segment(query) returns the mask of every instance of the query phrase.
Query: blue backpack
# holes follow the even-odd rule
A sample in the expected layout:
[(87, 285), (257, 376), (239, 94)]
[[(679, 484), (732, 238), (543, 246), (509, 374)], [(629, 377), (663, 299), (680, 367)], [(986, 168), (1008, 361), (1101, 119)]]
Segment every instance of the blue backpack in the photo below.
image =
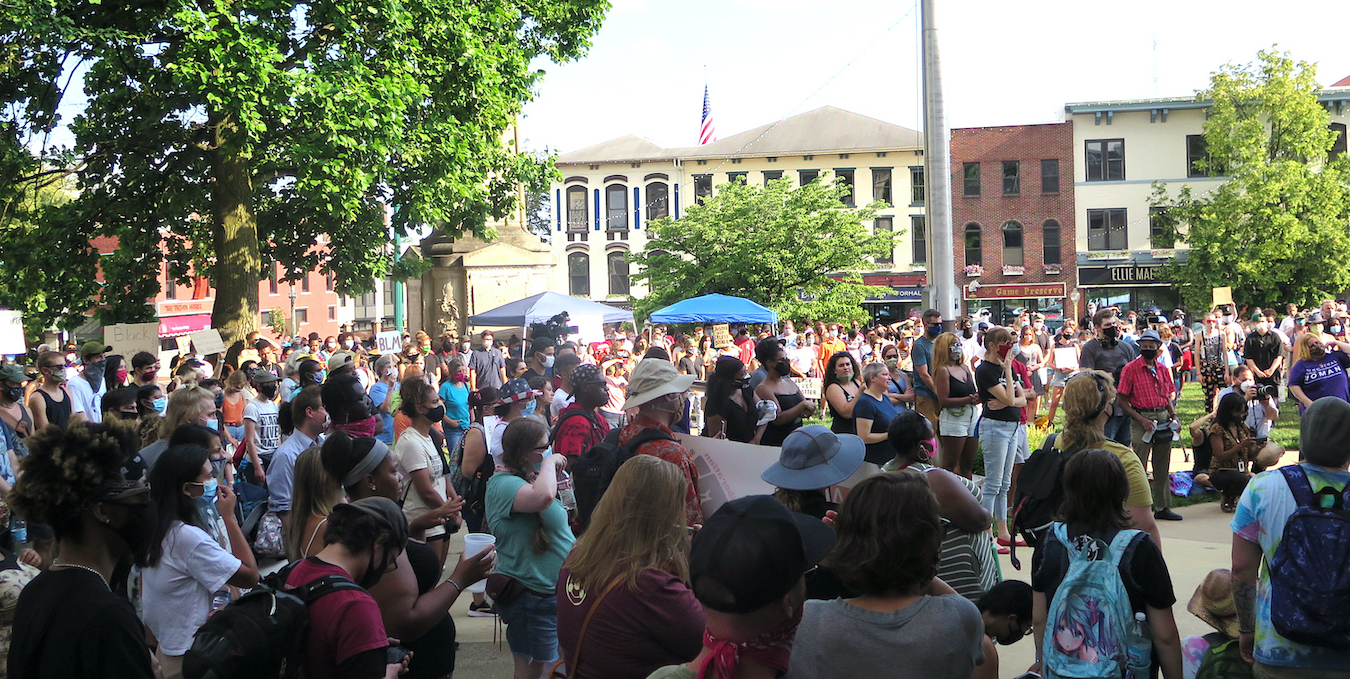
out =
[(1145, 534), (1137, 530), (1121, 530), (1108, 546), (1099, 539), (1079, 550), (1068, 537), (1065, 523), (1055, 523), (1049, 533), (1051, 539), (1062, 543), (1070, 555), (1070, 565), (1049, 606), (1042, 651), (1042, 668), (1044, 679), (1126, 677), (1129, 669), (1129, 653), (1135, 620), (1129, 597), (1119, 574), (1119, 566), (1132, 541)]
[[(1285, 525), (1280, 543), (1268, 563), (1271, 589), (1271, 617), (1276, 633), (1294, 642), (1321, 647), (1345, 648), (1350, 645), (1350, 570), (1346, 565), (1350, 560), (1350, 485), (1341, 494), (1333, 494), (1328, 490), (1315, 495), (1304, 470), (1299, 464), (1280, 467), (1298, 506)], [(1329, 499), (1328, 507), (1322, 507), (1321, 498)]]

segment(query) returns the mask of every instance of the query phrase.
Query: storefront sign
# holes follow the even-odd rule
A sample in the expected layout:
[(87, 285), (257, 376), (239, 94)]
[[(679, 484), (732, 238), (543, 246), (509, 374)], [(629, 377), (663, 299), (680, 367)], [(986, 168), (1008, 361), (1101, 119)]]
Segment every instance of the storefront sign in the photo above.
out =
[(196, 300), (172, 301), (159, 302), (159, 316), (172, 316), (192, 314), (208, 314), (213, 311), (214, 299), (198, 299)]
[(895, 286), (890, 288), (891, 292), (874, 297), (870, 297), (865, 301), (872, 302), (896, 301), (903, 302), (920, 302), (922, 299), (922, 288), (917, 286)]
[(991, 285), (983, 285), (971, 293), (967, 287), (967, 299), (1021, 299), (1044, 298), (1062, 298), (1066, 293), (1065, 283)]
[(1120, 286), (1127, 287), (1168, 284), (1160, 276), (1160, 265), (1123, 264), (1123, 265), (1099, 267), (1078, 267), (1078, 287), (1099, 287)]
[[(211, 328), (211, 314), (197, 314), (193, 315), (167, 317), (160, 320), (158, 327), (158, 334), (160, 338), (173, 337), (180, 335), (187, 334)], [(114, 347), (119, 348), (115, 343)]]

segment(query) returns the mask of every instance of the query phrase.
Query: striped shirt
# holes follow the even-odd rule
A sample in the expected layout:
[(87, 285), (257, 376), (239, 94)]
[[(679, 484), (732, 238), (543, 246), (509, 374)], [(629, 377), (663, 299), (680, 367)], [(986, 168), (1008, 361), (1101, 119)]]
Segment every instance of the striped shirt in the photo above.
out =
[[(983, 531), (970, 533), (959, 529), (944, 517), (941, 521), (945, 531), (941, 547), (937, 576), (954, 589), (959, 594), (974, 601), (999, 582), (998, 567), (990, 533)], [(897, 467), (893, 459), (882, 468), (888, 472), (909, 472), (925, 474), (937, 467), (924, 463), (915, 463), (903, 468)], [(957, 476), (958, 480), (970, 491), (976, 502), (980, 502), (982, 495), (980, 488), (972, 480)]]

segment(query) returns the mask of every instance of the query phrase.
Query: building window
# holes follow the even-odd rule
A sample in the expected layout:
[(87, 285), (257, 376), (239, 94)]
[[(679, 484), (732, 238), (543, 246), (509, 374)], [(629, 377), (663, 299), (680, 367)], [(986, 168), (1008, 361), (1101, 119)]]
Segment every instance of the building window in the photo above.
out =
[(628, 226), (628, 200), (626, 186), (616, 184), (606, 187), (606, 200), (607, 228), (612, 231), (627, 230)]
[(301, 291), (306, 293), (310, 292), (310, 280), (309, 272), (305, 272), (301, 277)]
[(1108, 139), (1106, 140), (1089, 140), (1085, 142), (1086, 154), (1086, 181), (1120, 181), (1125, 179), (1125, 164), (1124, 139)]
[(294, 312), (294, 320), (297, 326), (303, 325), (308, 323), (307, 308), (297, 308)]
[(269, 294), (278, 294), (278, 284), (277, 267), (276, 263), (271, 263), (269, 270)]
[[(885, 233), (889, 234), (893, 233), (893, 217), (881, 217), (874, 220), (874, 233)], [(893, 262), (893, 250), (888, 250), (886, 255), (877, 257), (875, 261), (876, 265), (891, 265)]]
[(260, 328), (269, 328), (272, 324), (272, 311), (270, 310), (260, 312)]
[(1003, 266), (1024, 266), (1023, 234), (1023, 228), (1021, 224), (1015, 221), (1009, 221), (1002, 226), (1003, 256)]
[(912, 246), (912, 261), (916, 264), (927, 264), (927, 259), (926, 218), (922, 215), (912, 215), (911, 220)]
[(164, 288), (165, 298), (169, 300), (176, 299), (177, 293), (177, 285), (166, 269)]
[(1090, 209), (1087, 212), (1088, 228), (1088, 251), (1111, 251), (1127, 249), (1127, 232), (1126, 209), (1122, 208)]
[(336, 306), (331, 305), (327, 307), (328, 313), (328, 320), (336, 320)]
[(1047, 220), (1043, 225), (1043, 264), (1050, 265), (1056, 265), (1061, 264), (1061, 226), (1056, 220)]
[(698, 204), (702, 204), (706, 198), (712, 197), (712, 176), (707, 173), (702, 175), (695, 175), (694, 180), (694, 185), (695, 199)]
[(624, 251), (616, 250), (607, 253), (607, 260), (609, 279), (609, 295), (629, 295), (629, 265)]
[(874, 201), (879, 201), (892, 206), (892, 172), (891, 168), (875, 168), (871, 170), (873, 189), (872, 196)]
[(1165, 207), (1151, 207), (1150, 212), (1150, 248), (1155, 249), (1175, 249), (1175, 234), (1167, 218), (1167, 211)]
[(836, 184), (843, 184), (848, 190), (840, 199), (843, 205), (850, 207), (855, 206), (854, 175), (854, 169), (835, 169), (834, 173), (836, 177)]
[(735, 183), (746, 184), (748, 173), (746, 172), (728, 172), (728, 183)]
[(967, 162), (963, 164), (963, 195), (969, 197), (977, 197), (981, 195), (980, 171), (980, 164), (977, 162)]
[(1020, 161), (1002, 161), (1002, 189), (1003, 195), (1020, 195)]
[(1041, 192), (1044, 194), (1057, 194), (1060, 190), (1060, 172), (1058, 159), (1043, 159), (1040, 161), (1041, 173)]
[(334, 292), (335, 282), (333, 273), (329, 272), (324, 274), (325, 278), (325, 290), (329, 292)]
[(980, 224), (975, 223), (970, 223), (965, 226), (964, 232), (965, 244), (965, 262), (967, 266), (972, 265), (982, 265), (983, 261), (982, 254), (982, 236)]
[(819, 177), (819, 170), (799, 170), (799, 186), (804, 186), (814, 181)]
[(567, 189), (567, 225), (569, 231), (586, 231), (589, 219), (588, 210), (587, 191), (585, 187), (575, 186)]
[(567, 256), (569, 285), (569, 293), (574, 296), (585, 297), (590, 296), (590, 287), (589, 256), (582, 252), (572, 252)]
[(923, 167), (910, 167), (911, 191), (911, 203), (915, 205), (923, 204), (925, 199), (925, 171)]
[(663, 182), (653, 182), (646, 186), (647, 203), (646, 210), (646, 216), (649, 221), (669, 216), (669, 189), (667, 184)]
[(1187, 177), (1196, 177), (1223, 176), (1227, 171), (1223, 168), (1215, 166), (1208, 150), (1207, 142), (1203, 134), (1186, 136), (1187, 166)]
[(1328, 153), (1329, 159), (1333, 161), (1339, 158), (1345, 154), (1347, 150), (1347, 126), (1342, 123), (1331, 123), (1328, 128), (1336, 133), (1336, 138), (1331, 148)]
[(783, 171), (779, 170), (772, 171), (762, 171), (764, 185), (767, 187), (771, 181), (781, 179), (783, 175)]

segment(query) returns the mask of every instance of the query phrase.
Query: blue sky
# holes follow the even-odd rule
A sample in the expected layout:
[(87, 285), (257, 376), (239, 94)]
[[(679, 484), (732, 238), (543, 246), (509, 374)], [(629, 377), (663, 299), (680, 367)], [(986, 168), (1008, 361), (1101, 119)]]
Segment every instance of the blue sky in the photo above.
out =
[[(536, 100), (526, 105), (522, 131), (530, 148), (566, 152), (626, 134), (639, 134), (667, 147), (696, 144), (705, 68), (719, 137), (725, 136), (828, 104), (920, 130), (918, 8), (909, 0), (613, 0), (614, 5), (586, 58), (566, 65), (541, 64), (547, 71)], [(1283, 2), (1172, 0), (1140, 0), (1127, 6), (1068, 0), (938, 0), (939, 36), (950, 126), (963, 127), (1060, 121), (1067, 102), (1191, 95), (1206, 86), (1209, 74), (1226, 62), (1253, 62), (1258, 51), (1276, 44), (1298, 59), (1318, 63), (1319, 82), (1325, 86), (1350, 74), (1350, 51), (1343, 48), (1347, 6), (1344, 0), (1287, 0)]]

